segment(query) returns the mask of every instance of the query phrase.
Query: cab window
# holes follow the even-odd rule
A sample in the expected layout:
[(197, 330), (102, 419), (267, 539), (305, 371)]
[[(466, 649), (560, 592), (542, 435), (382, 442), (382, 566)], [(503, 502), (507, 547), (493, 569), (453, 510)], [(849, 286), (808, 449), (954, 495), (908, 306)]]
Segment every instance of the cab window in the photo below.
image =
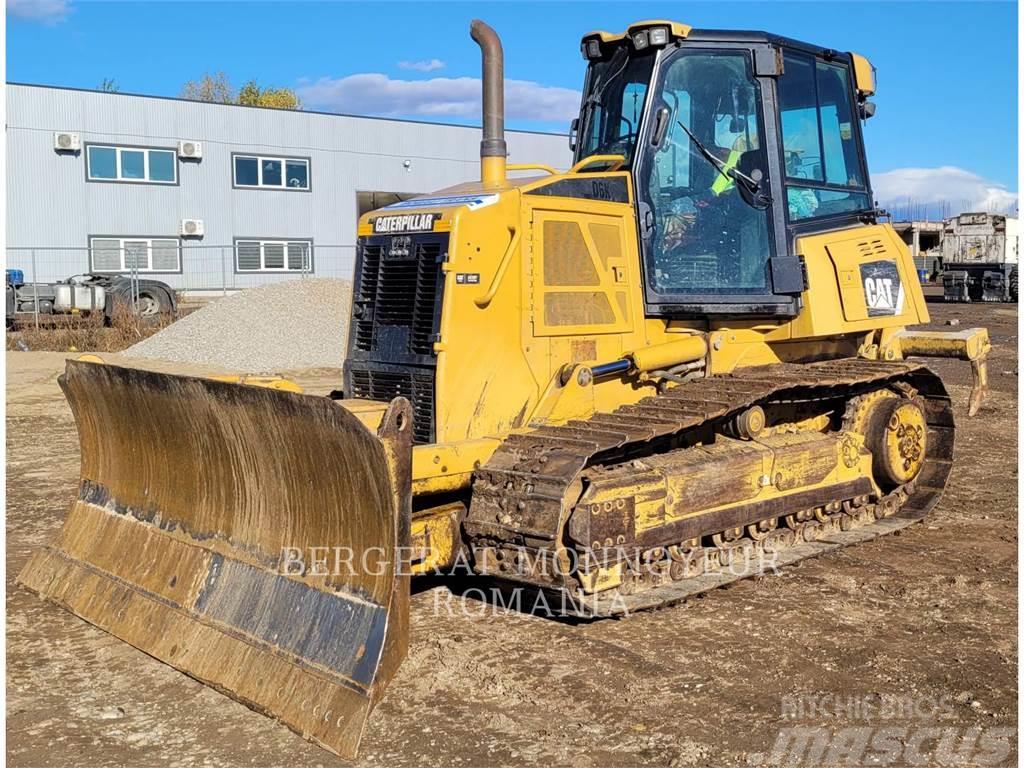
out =
[(668, 126), (663, 140), (644, 167), (643, 192), (653, 211), (653, 232), (646, 251), (647, 265), (646, 276), (650, 289), (663, 296), (719, 296), (770, 293), (766, 265), (771, 253), (767, 204), (743, 197), (731, 170), (760, 179), (767, 188), (767, 169), (760, 117), (760, 87), (752, 71), (750, 54), (744, 51), (689, 51), (682, 51), (666, 62), (651, 104), (668, 112)]
[(647, 86), (651, 76), (654, 58), (652, 54), (630, 56), (626, 47), (620, 47), (607, 59), (591, 64), (581, 114), (581, 139), (576, 157), (577, 161), (592, 155), (614, 154), (624, 156), (628, 164), (631, 162), (645, 105)]
[(790, 221), (838, 214), (871, 208), (863, 162), (857, 138), (848, 67), (842, 64), (826, 62), (802, 53), (786, 52), (784, 56), (784, 74), (777, 80), (786, 178), (787, 207)]

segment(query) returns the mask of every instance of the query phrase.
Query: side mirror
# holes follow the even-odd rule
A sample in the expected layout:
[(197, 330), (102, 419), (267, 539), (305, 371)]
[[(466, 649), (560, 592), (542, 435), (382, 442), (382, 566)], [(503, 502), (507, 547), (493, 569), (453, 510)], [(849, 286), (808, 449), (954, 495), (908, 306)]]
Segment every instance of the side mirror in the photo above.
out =
[(861, 119), (866, 120), (872, 117), (876, 111), (876, 103), (866, 100), (859, 104), (859, 112)]
[(651, 145), (657, 149), (662, 143), (665, 137), (670, 121), (670, 117), (671, 113), (668, 107), (662, 106), (655, 111), (655, 120), (651, 138)]
[(579, 118), (575, 118), (571, 121), (569, 135), (569, 145), (571, 151), (575, 152), (577, 144), (577, 139), (579, 123)]

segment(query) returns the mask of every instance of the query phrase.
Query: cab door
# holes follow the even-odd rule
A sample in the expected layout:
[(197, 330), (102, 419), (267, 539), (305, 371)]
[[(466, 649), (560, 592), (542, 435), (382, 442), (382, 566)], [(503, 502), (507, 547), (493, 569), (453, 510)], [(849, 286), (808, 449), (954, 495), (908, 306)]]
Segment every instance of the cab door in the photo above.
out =
[[(796, 313), (803, 280), (798, 258), (788, 255), (778, 211), (780, 158), (777, 144), (773, 79), (779, 72), (778, 50), (770, 45), (707, 43), (667, 52), (656, 68), (648, 111), (646, 131), (637, 152), (636, 177), (647, 314), (687, 317), (697, 315), (790, 316)], [(738, 185), (734, 171), (747, 181)]]

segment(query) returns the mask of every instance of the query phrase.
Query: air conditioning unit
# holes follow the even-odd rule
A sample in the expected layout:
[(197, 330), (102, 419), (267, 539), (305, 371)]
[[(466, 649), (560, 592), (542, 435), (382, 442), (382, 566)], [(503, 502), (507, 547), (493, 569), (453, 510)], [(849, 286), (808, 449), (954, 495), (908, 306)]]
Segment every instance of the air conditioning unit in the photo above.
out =
[(178, 142), (178, 154), (179, 158), (188, 159), (198, 159), (202, 158), (202, 143), (198, 141), (183, 140)]
[(184, 237), (200, 237), (204, 236), (204, 222), (200, 219), (182, 219), (180, 227), (180, 235)]
[(81, 150), (81, 139), (79, 133), (69, 132), (59, 132), (54, 132), (54, 149), (57, 151), (76, 152)]

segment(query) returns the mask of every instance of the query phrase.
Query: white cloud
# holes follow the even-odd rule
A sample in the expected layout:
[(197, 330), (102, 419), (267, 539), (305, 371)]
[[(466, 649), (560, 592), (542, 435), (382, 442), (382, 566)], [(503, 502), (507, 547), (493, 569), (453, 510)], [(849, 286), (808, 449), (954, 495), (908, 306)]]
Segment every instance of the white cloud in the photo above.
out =
[(883, 207), (893, 207), (910, 203), (917, 205), (930, 205), (948, 202), (956, 209), (996, 212), (1012, 212), (1018, 202), (1018, 195), (1000, 184), (987, 180), (976, 174), (956, 166), (944, 166), (936, 168), (901, 168), (871, 176), (875, 195)]
[[(435, 118), (479, 118), (481, 111), (481, 80), (472, 77), (449, 78), (440, 77), (413, 81), (393, 79), (384, 74), (364, 73), (335, 79), (326, 77), (300, 86), (297, 90), (304, 104), (314, 107), (342, 112), (388, 116), (417, 116)], [(581, 93), (572, 89), (545, 85), (530, 81), (505, 80), (506, 118), (511, 119), (565, 122), (577, 115)]]
[(7, 0), (6, 7), (8, 16), (24, 20), (35, 21), (51, 24), (63, 21), (67, 16), (70, 10), (70, 0)]
[(403, 61), (399, 62), (398, 66), (403, 69), (412, 70), (423, 72), (429, 72), (442, 69), (446, 66), (445, 62), (436, 58), (427, 60), (413, 61)]

